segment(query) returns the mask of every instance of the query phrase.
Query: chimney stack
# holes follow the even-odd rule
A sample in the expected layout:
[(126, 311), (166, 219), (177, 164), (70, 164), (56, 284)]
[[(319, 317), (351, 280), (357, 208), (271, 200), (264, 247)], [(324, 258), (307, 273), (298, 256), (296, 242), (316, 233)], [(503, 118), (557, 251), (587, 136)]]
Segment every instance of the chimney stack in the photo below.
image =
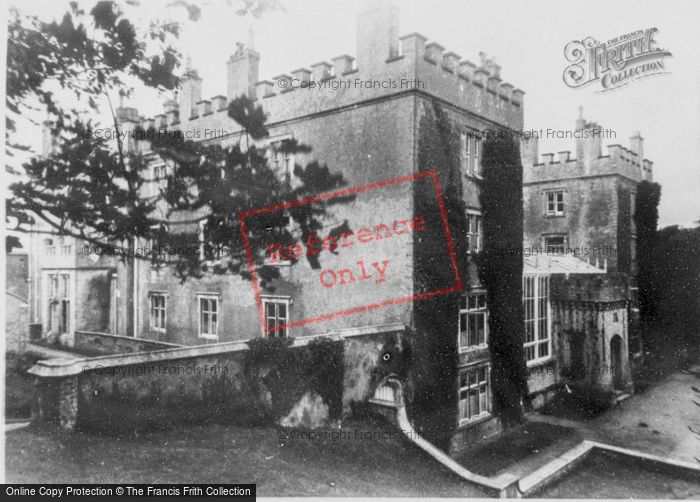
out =
[(368, 2), (358, 16), (357, 27), (357, 69), (365, 75), (379, 75), (383, 73), (383, 66), (386, 61), (399, 55), (399, 47), (398, 24), (399, 14), (398, 7), (383, 0)]
[(195, 70), (191, 68), (191, 60), (188, 55), (184, 74), (181, 81), (179, 96), (179, 113), (181, 122), (185, 122), (199, 115), (197, 103), (202, 100), (202, 81)]
[(636, 153), (638, 157), (637, 159), (641, 166), (643, 163), (644, 155), (643, 144), (644, 140), (639, 131), (634, 131), (633, 135), (630, 139), (630, 150)]
[(229, 102), (235, 98), (243, 94), (254, 100), (256, 99), (256, 85), (258, 81), (259, 70), (260, 54), (254, 50), (254, 38), (252, 28), (249, 32), (249, 41), (247, 46), (241, 43), (237, 43), (236, 52), (230, 58), (227, 64), (228, 81), (227, 90), (227, 97)]

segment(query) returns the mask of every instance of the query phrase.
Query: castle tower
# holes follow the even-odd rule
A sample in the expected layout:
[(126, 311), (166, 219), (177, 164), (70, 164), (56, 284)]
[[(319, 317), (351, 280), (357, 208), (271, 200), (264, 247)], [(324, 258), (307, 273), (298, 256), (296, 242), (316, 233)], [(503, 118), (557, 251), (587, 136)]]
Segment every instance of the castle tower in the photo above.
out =
[(179, 110), (180, 120), (185, 121), (189, 120), (197, 115), (197, 103), (202, 99), (202, 81), (196, 70), (192, 69), (191, 64), (191, 59), (188, 55), (186, 62), (186, 67), (181, 82), (179, 96)]
[(399, 56), (399, 38), (398, 34), (399, 22), (399, 12), (398, 7), (383, 0), (375, 2), (368, 2), (358, 16), (357, 27), (357, 68), (366, 75), (379, 75), (383, 73), (385, 62), (389, 59)]
[(230, 56), (227, 66), (228, 81), (227, 88), (227, 98), (229, 102), (233, 99), (243, 94), (252, 99), (256, 99), (256, 83), (258, 83), (260, 55), (255, 49), (254, 44), (254, 34), (251, 27), (248, 36), (248, 44), (236, 43), (236, 52)]

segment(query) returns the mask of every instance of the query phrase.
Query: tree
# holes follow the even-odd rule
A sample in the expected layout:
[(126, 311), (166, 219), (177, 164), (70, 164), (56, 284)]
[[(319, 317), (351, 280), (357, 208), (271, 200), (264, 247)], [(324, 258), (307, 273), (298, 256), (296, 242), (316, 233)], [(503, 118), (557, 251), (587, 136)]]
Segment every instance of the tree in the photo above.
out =
[(491, 378), (495, 411), (507, 427), (521, 422), (523, 418), (521, 403), (527, 399), (527, 373), (523, 345), (523, 326), (522, 285), (523, 263), (522, 255), (523, 225), (522, 168), (518, 146), (510, 136), (497, 135), (484, 140), (482, 160), (483, 178), (480, 195), (483, 217), (484, 247), (478, 258), (480, 277), (487, 291), (489, 306), (489, 347), (491, 355)]
[(658, 257), (655, 256), (658, 237), (657, 227), (658, 223), (658, 207), (662, 188), (656, 183), (642, 180), (637, 187), (636, 211), (633, 217), (635, 222), (637, 234), (636, 249), (638, 268), (637, 278), (639, 290), (639, 297), (640, 319), (644, 344), (647, 349), (653, 349), (656, 341), (650, 329), (657, 319), (659, 304), (659, 290)]
[[(177, 24), (152, 20), (144, 29), (133, 24), (127, 17), (131, 3), (119, 7), (115, 2), (101, 1), (87, 14), (73, 2), (60, 23), (47, 23), (12, 12), (8, 53), (8, 107), (16, 116), (35, 102), (46, 108), (53, 118), (54, 149), (44, 158), (33, 158), (23, 165), (22, 179), (11, 186), (13, 198), (8, 201), (7, 215), (13, 217), (16, 231), (30, 232), (31, 217), (43, 220), (52, 233), (71, 236), (95, 245), (114, 249), (125, 257), (132, 253), (136, 242), (155, 242), (164, 247), (198, 246), (197, 232), (170, 232), (168, 228), (172, 214), (185, 211), (196, 213), (195, 228), (205, 220), (205, 248), (227, 251), (223, 257), (211, 253), (202, 261), (197, 253), (172, 254), (148, 253), (134, 256), (173, 264), (181, 279), (207, 271), (246, 274), (245, 259), (237, 215), (242, 211), (305, 196), (339, 187), (344, 183), (342, 176), (332, 175), (327, 167), (314, 162), (293, 168), (297, 183), (280, 180), (254, 142), (267, 136), (263, 111), (244, 96), (229, 103), (228, 116), (242, 126), (244, 141), (229, 149), (186, 141), (176, 130), (163, 134), (137, 129), (133, 135), (137, 142), (150, 142), (152, 150), (174, 166), (166, 189), (154, 196), (145, 197), (143, 187), (153, 181), (147, 157), (140, 148), (130, 148), (121, 137), (121, 124), (112, 105), (111, 97), (130, 95), (132, 82), (163, 90), (175, 89), (179, 82), (175, 74), (181, 56), (174, 47), (180, 28)], [(300, 232), (303, 237), (319, 230), (328, 203), (318, 202), (249, 223), (251, 244), (274, 234), (280, 243), (291, 242)], [(116, 146), (93, 134), (95, 125), (91, 119), (106, 102), (117, 137)], [(59, 104), (50, 89), (57, 86), (88, 103), (87, 111)], [(243, 1), (242, 12), (257, 14), (276, 5), (274, 1)], [(264, 266), (261, 252), (254, 256), (263, 280), (274, 277), (277, 269)], [(289, 153), (310, 151), (309, 147), (289, 140), (281, 147)], [(188, 7), (189, 17), (198, 17), (197, 11)], [(287, 224), (286, 216), (297, 223), (294, 229)], [(190, 7), (187, 2), (174, 2), (170, 5)]]

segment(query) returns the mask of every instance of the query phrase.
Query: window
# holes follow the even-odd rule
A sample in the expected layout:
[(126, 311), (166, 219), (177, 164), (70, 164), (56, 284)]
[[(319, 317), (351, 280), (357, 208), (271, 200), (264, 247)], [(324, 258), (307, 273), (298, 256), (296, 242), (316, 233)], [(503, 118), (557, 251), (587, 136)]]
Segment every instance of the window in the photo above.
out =
[(68, 332), (70, 321), (70, 305), (69, 274), (48, 274), (49, 295), (48, 304), (48, 313), (47, 326), (49, 331), (57, 330), (60, 334)]
[(474, 175), (480, 176), (482, 175), (482, 171), (480, 149), (481, 139), (475, 137), (473, 140), (474, 141), (473, 158), (472, 156), (473, 166), (472, 171)]
[(270, 155), (272, 163), (273, 171), (281, 175), (286, 183), (290, 183), (294, 168), (294, 154), (286, 150), (286, 139), (272, 143), (269, 155)]
[(461, 170), (467, 175), (475, 175), (480, 176), (482, 173), (481, 165), (480, 146), (481, 141), (480, 138), (476, 137), (474, 132), (462, 132), (460, 138), (460, 150)]
[(219, 304), (219, 299), (218, 295), (208, 294), (198, 295), (199, 311), (199, 337), (209, 339), (218, 339), (218, 326)]
[(52, 256), (56, 254), (56, 245), (54, 239), (50, 238), (45, 238), (44, 241), (45, 248), (45, 252), (47, 256)]
[(155, 225), (151, 227), (154, 231), (149, 241), (148, 252), (148, 256), (151, 260), (151, 268), (157, 268), (163, 266), (168, 259), (168, 245), (169, 241), (168, 234), (170, 230), (169, 225), (165, 224)]
[[(265, 323), (264, 334), (271, 337), (284, 337), (288, 335), (288, 331), (286, 325), (289, 321), (289, 312), (290, 298), (281, 298), (265, 297), (262, 299), (265, 317)], [(276, 329), (274, 329), (280, 327), (282, 328)]]
[(151, 330), (162, 332), (165, 332), (166, 328), (166, 295), (163, 293), (150, 293), (150, 326)]
[(459, 416), (460, 424), (490, 415), (489, 365), (482, 365), (464, 369), (460, 372), (459, 379)]
[(59, 288), (58, 275), (56, 274), (51, 274), (50, 276), (49, 274), (50, 290), (50, 297), (53, 299), (58, 299), (59, 293)]
[(562, 235), (553, 235), (549, 236), (544, 236), (544, 244), (545, 252), (548, 254), (564, 255), (566, 252), (566, 237)]
[(206, 237), (206, 227), (207, 221), (202, 219), (199, 223), (198, 245), (199, 243), (199, 257), (201, 261), (210, 260), (220, 260), (222, 257), (230, 254), (228, 247), (221, 243), (218, 243), (213, 245), (207, 242)]
[(167, 175), (167, 168), (166, 163), (160, 162), (152, 166), (152, 176), (153, 182), (151, 186), (151, 196), (160, 196), (167, 187), (168, 182)]
[(62, 333), (66, 333), (70, 332), (70, 275), (66, 274), (61, 274), (60, 279), (61, 279), (60, 290), (59, 294), (61, 295), (60, 306), (59, 331)]
[(61, 237), (58, 239), (58, 243), (60, 246), (60, 253), (63, 255), (70, 255), (72, 247), (71, 242), (69, 237)]
[(481, 251), (483, 246), (482, 237), (482, 218), (481, 214), (475, 213), (469, 213), (467, 216), (467, 236), (469, 247), (469, 253), (475, 252), (474, 253)]
[(545, 216), (564, 216), (564, 190), (557, 190), (555, 191), (551, 191), (545, 192)]
[(526, 361), (531, 363), (548, 359), (551, 353), (551, 349), (549, 301), (549, 276), (523, 276), (523, 301), (525, 320), (525, 341), (524, 345)]
[(629, 296), (630, 308), (634, 310), (638, 310), (639, 308), (639, 288), (637, 287), (630, 287), (629, 290)]
[(460, 350), (465, 349), (485, 346), (488, 334), (488, 312), (485, 293), (469, 293), (460, 297), (459, 319), (458, 323), (459, 343)]
[(470, 173), (471, 164), (470, 137), (466, 132), (462, 132), (460, 138), (460, 153), (461, 167), (462, 171), (466, 174)]

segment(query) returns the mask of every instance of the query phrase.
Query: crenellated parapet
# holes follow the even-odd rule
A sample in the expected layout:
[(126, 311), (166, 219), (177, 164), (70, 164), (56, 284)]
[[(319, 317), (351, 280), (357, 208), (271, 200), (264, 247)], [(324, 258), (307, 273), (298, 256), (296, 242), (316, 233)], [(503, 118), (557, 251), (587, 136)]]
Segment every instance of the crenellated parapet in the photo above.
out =
[[(500, 66), (493, 59), (480, 52), (478, 65), (418, 33), (398, 37), (398, 10), (392, 5), (380, 2), (358, 16), (358, 51), (355, 56), (344, 54), (266, 79), (257, 80), (260, 55), (251, 47), (239, 44), (228, 62), (227, 102), (241, 94), (246, 94), (263, 107), (271, 125), (320, 113), (326, 113), (396, 95), (412, 93), (437, 98), (448, 105), (475, 115), (490, 127), (509, 127), (515, 130), (522, 129), (524, 92), (502, 79)], [(167, 126), (188, 130), (207, 128), (224, 128), (229, 132), (237, 130), (237, 125), (227, 117), (225, 103), (221, 103), (222, 95), (206, 99), (201, 98), (201, 83), (194, 70), (190, 70), (191, 76), (185, 80), (187, 104), (168, 102), (165, 113)], [(191, 106), (191, 110), (183, 112), (182, 106)], [(154, 123), (163, 123), (157, 117)]]
[(606, 146), (607, 154), (603, 156), (601, 141), (601, 126), (594, 122), (586, 122), (581, 114), (576, 122), (575, 137), (576, 154), (573, 158), (570, 151), (561, 151), (556, 154), (546, 153), (539, 155), (537, 134), (521, 140), (521, 158), (524, 169), (524, 182), (532, 182), (584, 176), (593, 176), (615, 174), (622, 175), (635, 181), (652, 180), (652, 172), (653, 162), (643, 157), (643, 139), (637, 130), (630, 139), (630, 148), (615, 144)]

